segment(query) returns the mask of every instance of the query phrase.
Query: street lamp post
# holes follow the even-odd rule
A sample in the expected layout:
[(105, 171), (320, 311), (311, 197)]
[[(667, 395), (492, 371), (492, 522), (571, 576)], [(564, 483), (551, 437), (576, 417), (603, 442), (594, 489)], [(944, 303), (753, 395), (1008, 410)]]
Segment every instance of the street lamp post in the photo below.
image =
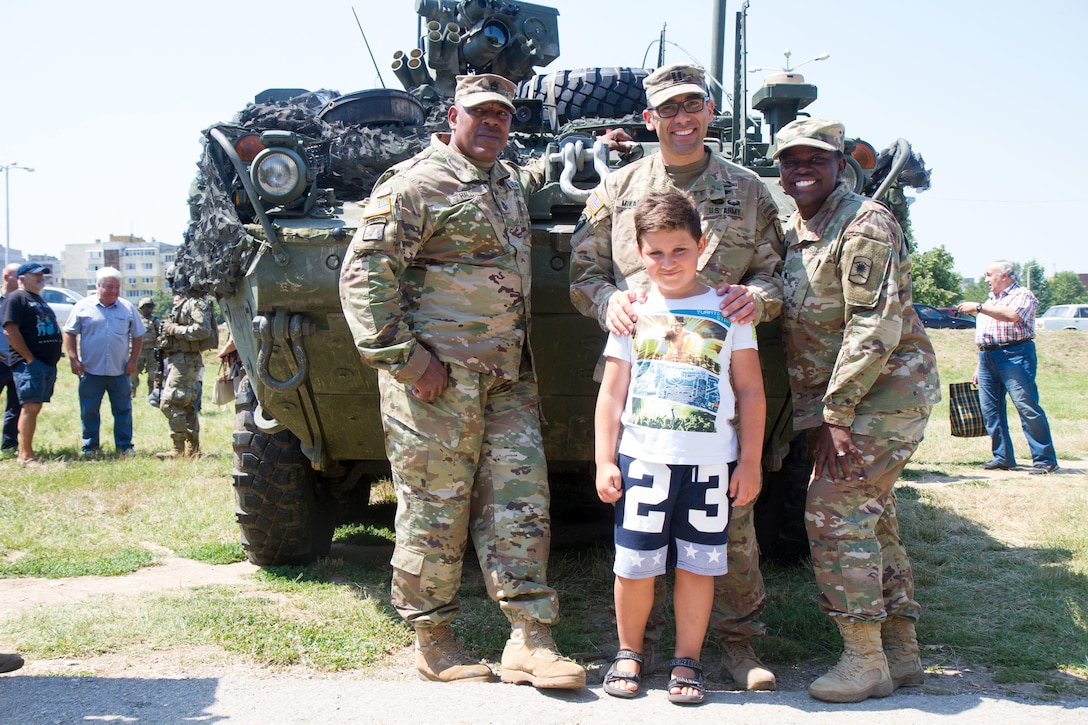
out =
[(787, 49), (784, 53), (786, 60), (786, 64), (784, 68), (780, 68), (758, 67), (749, 69), (748, 72), (752, 73), (770, 71), (780, 71), (788, 73), (793, 73), (798, 68), (809, 63), (813, 62), (826, 60), (830, 58), (830, 54), (825, 52), (813, 58), (809, 59), (791, 67), (790, 63), (791, 51)]
[(12, 169), (21, 169), (30, 172), (34, 172), (33, 168), (18, 165), (14, 162), (6, 165), (0, 165), (4, 172), (5, 188), (5, 241), (4, 266), (8, 265), (10, 258), (10, 217), (9, 194), (9, 171)]

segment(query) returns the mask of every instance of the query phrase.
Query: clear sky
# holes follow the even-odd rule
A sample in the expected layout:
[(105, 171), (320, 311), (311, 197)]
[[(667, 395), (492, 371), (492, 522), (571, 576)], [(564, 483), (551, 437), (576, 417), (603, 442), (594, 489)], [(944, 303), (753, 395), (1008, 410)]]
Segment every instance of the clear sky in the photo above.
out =
[[(199, 130), (230, 118), (258, 92), (269, 87), (329, 88), (344, 93), (378, 86), (378, 78), (351, 12), (355, 7), (388, 87), (400, 88), (388, 65), (394, 50), (415, 47), (416, 17), (413, 0), (312, 0), (308, 2), (204, 0), (169, 3), (124, 0), (29, 2), (0, 3), (2, 83), (0, 122), (0, 164), (19, 163), (36, 171), (10, 171), (10, 245), (25, 251), (58, 254), (63, 246), (125, 233), (179, 244), (189, 216), (185, 201), (199, 151)], [(865, 138), (880, 149), (905, 136), (933, 170), (933, 188), (917, 195), (911, 217), (920, 250), (945, 245), (963, 275), (977, 277), (991, 258), (1041, 262), (1048, 271), (1088, 272), (1088, 240), (1077, 222), (1088, 213), (1088, 190), (1077, 179), (1088, 165), (1086, 145), (1073, 133), (1088, 116), (1088, 85), (1077, 67), (1088, 17), (1085, 0), (1037, 0), (1031, 3), (971, 0), (823, 0), (751, 0), (748, 16), (749, 66), (781, 66), (788, 47), (794, 65), (827, 51), (832, 58), (800, 69), (820, 90), (810, 113), (842, 119), (849, 135)], [(666, 63), (694, 59), (710, 64), (712, 0), (595, 2), (558, 0), (561, 56), (544, 71), (597, 66), (642, 66), (646, 51), (666, 24)], [(733, 19), (742, 2), (727, 2), (726, 79), (732, 79)], [(749, 75), (749, 94), (758, 88), (763, 74)]]

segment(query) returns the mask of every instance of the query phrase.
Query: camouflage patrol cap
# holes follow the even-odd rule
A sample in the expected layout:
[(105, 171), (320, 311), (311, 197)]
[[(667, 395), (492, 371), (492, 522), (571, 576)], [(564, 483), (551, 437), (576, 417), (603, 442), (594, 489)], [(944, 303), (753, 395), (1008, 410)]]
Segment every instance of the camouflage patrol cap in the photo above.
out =
[(673, 64), (657, 69), (643, 80), (643, 85), (646, 95), (648, 106), (652, 108), (661, 104), (676, 96), (693, 93), (701, 94), (705, 96), (707, 92), (704, 70), (698, 66), (690, 64)]
[(771, 158), (776, 159), (785, 149), (797, 146), (808, 146), (830, 151), (844, 152), (844, 127), (842, 123), (836, 120), (813, 118), (801, 118), (791, 122), (778, 131), (776, 138), (777, 147)]
[(154, 300), (150, 297), (141, 297), (138, 302), (137, 308), (141, 309), (146, 306), (154, 306)]
[(494, 74), (480, 74), (478, 75), (464, 75), (458, 76), (455, 94), (455, 101), (467, 108), (476, 106), (489, 102), (496, 102), (506, 106), (509, 110), (514, 111), (513, 99), (517, 89), (515, 84), (504, 77)]

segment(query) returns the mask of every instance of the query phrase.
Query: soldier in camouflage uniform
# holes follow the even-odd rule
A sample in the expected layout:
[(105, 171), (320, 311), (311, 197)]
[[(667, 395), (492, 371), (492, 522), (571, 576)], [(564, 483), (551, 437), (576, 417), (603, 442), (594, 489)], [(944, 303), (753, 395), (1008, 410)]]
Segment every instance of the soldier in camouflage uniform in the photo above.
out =
[[(703, 142), (713, 110), (701, 67), (681, 64), (660, 68), (644, 80), (649, 109), (643, 113), (647, 126), (658, 133), (661, 152), (612, 172), (591, 195), (572, 241), (571, 300), (584, 315), (596, 318), (606, 331), (628, 335), (633, 328), (632, 291), (645, 291), (650, 283), (639, 255), (634, 234), (633, 208), (648, 191), (677, 187), (692, 193), (701, 215), (708, 246), (699, 262), (699, 279), (723, 293), (722, 311), (734, 322), (753, 324), (778, 317), (781, 306), (782, 235), (777, 209), (766, 186), (752, 173), (707, 150)], [(710, 626), (722, 640), (725, 666), (739, 687), (752, 690), (773, 690), (777, 686), (772, 672), (764, 666), (751, 647), (750, 638), (766, 633), (759, 617), (767, 604), (753, 519), (754, 503), (732, 509), (727, 552), (728, 573), (715, 579), (715, 597)], [(661, 585), (646, 639), (656, 639), (663, 621), (660, 610), (665, 592)]]
[(559, 617), (556, 592), (545, 582), (550, 540), (549, 495), (539, 416), (539, 397), (529, 349), (530, 227), (525, 195), (538, 181), (519, 167), (496, 160), (506, 144), (512, 117), (515, 85), (497, 75), (460, 76), (448, 120), (453, 134), (435, 134), (428, 148), (382, 175), (368, 203), (341, 270), (340, 289), (343, 308), (362, 358), (378, 370), (384, 427), (398, 501), (392, 585), (392, 603), (416, 631), (416, 667), (421, 678), (436, 681), (486, 681), (494, 678), (489, 667), (466, 656), (450, 625), (459, 612), (458, 591), (466, 545), (471, 536), (490, 594), (510, 621), (513, 630), (502, 655), (502, 681), (556, 688), (584, 687), (585, 671), (557, 653), (549, 628)]
[[(199, 432), (200, 428), (197, 401), (199, 390), (197, 383), (203, 367), (202, 351), (216, 347), (218, 339), (212, 301), (209, 297), (187, 298), (175, 293), (171, 315), (162, 323), (158, 345), (166, 355), (167, 373), (160, 399), (160, 408), (168, 420), (173, 446), (172, 451), (155, 454), (162, 459), (186, 455), (197, 456), (200, 450)], [(186, 452), (186, 442), (190, 446)]]
[(851, 702), (890, 695), (898, 686), (922, 684), (923, 674), (914, 627), (921, 611), (915, 599), (910, 561), (898, 533), (893, 486), (921, 439), (933, 404), (940, 399), (934, 350), (912, 305), (909, 253), (900, 227), (887, 207), (850, 191), (840, 178), (845, 166), (843, 125), (824, 119), (798, 119), (778, 131), (776, 152), (784, 191), (796, 201), (798, 209), (787, 224), (784, 272), (784, 323), (796, 429), (808, 430), (810, 449), (815, 451), (815, 467), (806, 502), (806, 523), (822, 611), (836, 621), (846, 645), (839, 663), (809, 687), (810, 696), (831, 702)]
[(148, 394), (154, 390), (155, 382), (155, 368), (158, 364), (155, 360), (154, 354), (155, 346), (161, 331), (162, 320), (153, 315), (154, 307), (154, 300), (149, 297), (144, 297), (139, 300), (137, 307), (147, 330), (145, 337), (147, 343), (141, 347), (136, 370), (131, 376), (131, 395), (134, 400), (136, 396), (140, 374), (145, 372), (147, 379)]

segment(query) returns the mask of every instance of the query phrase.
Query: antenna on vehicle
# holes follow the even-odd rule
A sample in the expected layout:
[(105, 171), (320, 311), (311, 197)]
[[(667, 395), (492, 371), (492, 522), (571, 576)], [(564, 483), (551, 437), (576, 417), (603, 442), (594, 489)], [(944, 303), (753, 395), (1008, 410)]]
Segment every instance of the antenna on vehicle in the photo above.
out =
[(380, 69), (374, 57), (371, 48), (353, 5), (352, 7), (352, 11), (361, 34), (376, 71), (378, 78), (381, 83), (383, 89), (386, 87), (382, 78)]

